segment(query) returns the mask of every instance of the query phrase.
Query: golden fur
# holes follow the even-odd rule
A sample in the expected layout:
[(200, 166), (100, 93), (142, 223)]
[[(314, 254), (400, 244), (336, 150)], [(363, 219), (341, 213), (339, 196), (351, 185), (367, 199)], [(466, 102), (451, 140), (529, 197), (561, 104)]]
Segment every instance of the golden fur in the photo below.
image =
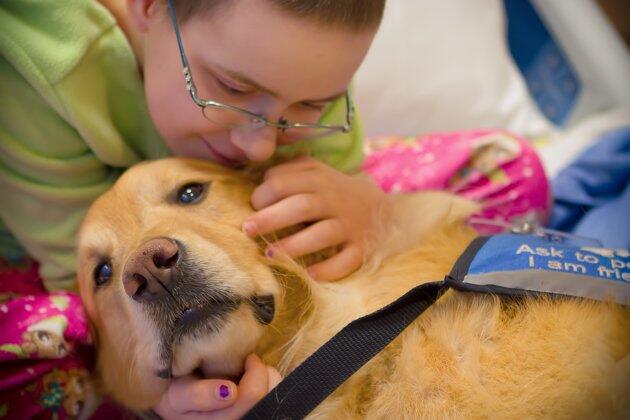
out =
[[(219, 279), (226, 289), (247, 296), (258, 293), (272, 293), (276, 298), (276, 314), (270, 326), (256, 321), (251, 309), (244, 305), (230, 315), (228, 323), (216, 334), (185, 341), (174, 349), (173, 375), (184, 375), (199, 367), (207, 375), (232, 377), (241, 373), (243, 357), (253, 350), (286, 375), (350, 321), (386, 305), (420, 283), (442, 279), (475, 234), (461, 221), (476, 208), (473, 203), (440, 192), (391, 197), (391, 206), (378, 213), (383, 229), (372, 233), (375, 248), (362, 269), (336, 283), (313, 283), (298, 266), (288, 261), (281, 267), (270, 267), (260, 253), (259, 246), (239, 230), (242, 222), (251, 211), (248, 201), (253, 185), (242, 175), (209, 164), (176, 158), (137, 165), (123, 175), (114, 188), (99, 199), (90, 210), (81, 229), (79, 275), (81, 293), (96, 333), (99, 349), (98, 365), (104, 391), (132, 409), (145, 409), (153, 405), (168, 386), (168, 380), (156, 378), (156, 338), (160, 333), (123, 290), (119, 273), (132, 251), (153, 237), (170, 237), (182, 241), (201, 268), (220, 267)], [(384, 350), (347, 381), (312, 413), (313, 417), (336, 418), (591, 418), (630, 418), (630, 311), (617, 305), (570, 299), (504, 299), (496, 296), (449, 291)], [(172, 191), (191, 181), (212, 183), (202, 203), (183, 207), (172, 203)], [(111, 283), (97, 290), (92, 279), (94, 268), (104, 257), (112, 261), (114, 273)]]

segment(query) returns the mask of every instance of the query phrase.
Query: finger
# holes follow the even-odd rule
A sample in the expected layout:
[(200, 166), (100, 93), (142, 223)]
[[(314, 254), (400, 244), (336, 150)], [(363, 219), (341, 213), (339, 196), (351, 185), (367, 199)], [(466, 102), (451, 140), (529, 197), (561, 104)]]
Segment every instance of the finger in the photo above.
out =
[(315, 194), (297, 194), (284, 199), (277, 203), (263, 209), (253, 215), (243, 224), (243, 228), (248, 235), (263, 235), (304, 222), (320, 219), (325, 217), (322, 201)]
[(190, 412), (207, 411), (219, 410), (227, 407), (233, 404), (237, 396), (237, 389), (234, 383), (226, 380), (204, 379), (198, 379), (191, 376), (187, 376), (173, 380), (167, 392), (162, 398), (160, 402), (158, 411), (161, 416), (168, 418), (167, 413), (175, 414), (182, 414)]
[(317, 182), (316, 173), (312, 172), (304, 172), (297, 175), (293, 173), (271, 177), (256, 188), (252, 194), (250, 201), (255, 210), (259, 210), (277, 202), (287, 197), (301, 193), (311, 193), (316, 190)]
[(362, 262), (362, 254), (359, 246), (353, 245), (349, 245), (340, 252), (332, 257), (322, 262), (309, 266), (308, 271), (309, 275), (314, 279), (320, 281), (331, 281), (340, 279), (349, 274), (361, 266)]
[(307, 171), (317, 167), (320, 163), (319, 161), (311, 157), (307, 156), (302, 156), (294, 159), (288, 162), (276, 165), (267, 170), (264, 175), (264, 180), (287, 173), (302, 171)]
[(272, 257), (280, 252), (294, 258), (315, 252), (331, 246), (339, 245), (346, 240), (344, 228), (341, 222), (337, 219), (327, 219), (316, 223), (298, 232), (270, 245), (267, 250), (266, 255)]
[(216, 413), (217, 418), (240, 418), (268, 393), (269, 385), (269, 371), (266, 365), (260, 359), (257, 355), (252, 354), (247, 357), (245, 364), (245, 372), (239, 384), (239, 397), (232, 407)]

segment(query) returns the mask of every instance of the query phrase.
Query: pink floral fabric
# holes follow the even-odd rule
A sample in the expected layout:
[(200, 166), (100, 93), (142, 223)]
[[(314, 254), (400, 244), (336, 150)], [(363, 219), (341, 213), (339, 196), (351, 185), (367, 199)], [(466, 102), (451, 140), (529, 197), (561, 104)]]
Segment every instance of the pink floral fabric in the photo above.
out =
[(26, 258), (18, 261), (0, 259), (0, 418), (16, 419), (35, 418), (48, 418), (55, 419), (74, 418), (88, 411), (101, 418), (110, 418), (111, 414), (123, 412), (111, 404), (100, 406), (89, 375), (93, 364), (93, 349), (89, 332), (89, 326), (78, 295), (66, 292), (46, 292), (38, 274), (38, 265), (31, 260)]
[[(540, 160), (532, 147), (525, 139), (505, 131), (497, 130), (477, 130), (446, 133), (439, 133), (418, 137), (385, 136), (370, 139), (366, 142), (368, 149), (363, 169), (385, 192), (411, 192), (423, 190), (446, 190), (481, 203), (483, 208), (478, 217), (494, 221), (513, 222), (517, 220), (543, 223), (546, 219), (549, 209), (550, 188)], [(476, 228), (482, 233), (495, 233), (501, 230), (491, 225), (477, 224)]]

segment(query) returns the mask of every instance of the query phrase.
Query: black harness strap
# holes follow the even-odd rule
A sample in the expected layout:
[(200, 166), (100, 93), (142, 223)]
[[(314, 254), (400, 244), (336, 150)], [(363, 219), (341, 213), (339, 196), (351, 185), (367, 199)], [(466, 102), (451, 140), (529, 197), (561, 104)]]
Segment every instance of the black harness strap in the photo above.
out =
[(350, 323), (287, 376), (282, 382), (245, 415), (244, 419), (250, 420), (275, 419), (299, 419), (305, 417), (346, 380), (377, 354), (398, 335), (425, 310), (435, 302), (448, 287), (444, 282), (432, 282), (416, 287), (391, 304), (373, 313), (358, 319)]

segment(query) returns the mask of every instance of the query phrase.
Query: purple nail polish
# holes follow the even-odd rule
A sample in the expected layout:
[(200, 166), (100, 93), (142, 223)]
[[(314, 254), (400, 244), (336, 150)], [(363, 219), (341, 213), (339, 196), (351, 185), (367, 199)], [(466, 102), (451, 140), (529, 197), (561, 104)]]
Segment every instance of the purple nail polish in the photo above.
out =
[(266, 251), (265, 255), (269, 258), (272, 258), (274, 254), (273, 250), (270, 248), (269, 247)]
[(223, 384), (221, 385), (220, 385), (218, 390), (218, 394), (220, 398), (225, 400), (226, 399), (230, 396), (230, 390), (228, 386), (224, 384)]

